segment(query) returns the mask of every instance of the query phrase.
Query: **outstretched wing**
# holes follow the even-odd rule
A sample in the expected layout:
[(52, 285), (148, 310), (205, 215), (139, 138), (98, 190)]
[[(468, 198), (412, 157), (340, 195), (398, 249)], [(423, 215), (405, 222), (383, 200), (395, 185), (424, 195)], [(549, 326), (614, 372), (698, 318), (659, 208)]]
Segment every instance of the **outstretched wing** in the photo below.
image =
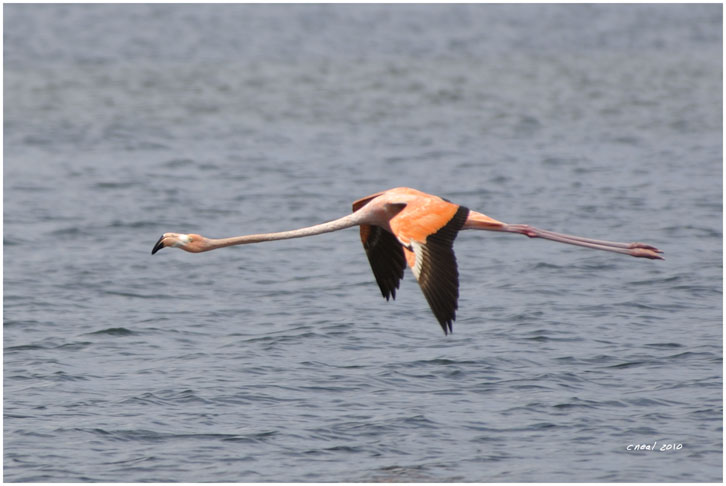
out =
[(397, 290), (404, 273), (406, 262), (402, 246), (393, 234), (377, 226), (361, 225), (361, 238), (374, 276), (383, 296), (388, 300), (391, 296), (395, 300)]
[(406, 259), (414, 274), (430, 307), (445, 333), (451, 332), (458, 305), (458, 271), (456, 259), (453, 249), (453, 243), (459, 231), (463, 226), (470, 210), (462, 206), (457, 206), (453, 214), (449, 216), (439, 228), (424, 238), (411, 238), (408, 247), (404, 248)]
[[(396, 292), (403, 277), (406, 261), (401, 244), (394, 235), (380, 227), (373, 225), (361, 224), (360, 229), (360, 236), (374, 276), (383, 296), (388, 301), (392, 296), (395, 300)], [(354, 212), (382, 193), (378, 193), (352, 203)], [(405, 205), (401, 205), (400, 209), (404, 209)]]

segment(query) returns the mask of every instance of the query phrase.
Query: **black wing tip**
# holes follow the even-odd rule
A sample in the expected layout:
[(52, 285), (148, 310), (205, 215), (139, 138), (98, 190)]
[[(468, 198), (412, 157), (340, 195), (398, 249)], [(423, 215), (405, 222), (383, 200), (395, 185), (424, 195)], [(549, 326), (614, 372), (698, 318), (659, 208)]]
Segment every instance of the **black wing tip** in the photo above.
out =
[(384, 282), (378, 282), (381, 293), (384, 298), (388, 301), (391, 299), (396, 300), (396, 292), (399, 288), (400, 284), (400, 280), (393, 282), (394, 281)]
[(452, 317), (451, 319), (439, 321), (439, 323), (441, 326), (443, 330), (445, 335), (448, 336), (449, 334), (453, 334), (453, 322), (455, 319), (455, 317)]

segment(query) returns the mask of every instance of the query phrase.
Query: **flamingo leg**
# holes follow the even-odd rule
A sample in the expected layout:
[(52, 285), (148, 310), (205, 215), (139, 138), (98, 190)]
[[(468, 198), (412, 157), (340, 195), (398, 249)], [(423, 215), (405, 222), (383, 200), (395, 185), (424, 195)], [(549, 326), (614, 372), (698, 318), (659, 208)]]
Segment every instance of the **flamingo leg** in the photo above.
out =
[(589, 248), (620, 253), (640, 258), (657, 259), (665, 259), (660, 254), (662, 251), (653, 246), (638, 242), (627, 243), (615, 242), (587, 238), (559, 233), (547, 230), (543, 230), (526, 224), (505, 224), (497, 230), (525, 235), (531, 238), (540, 238), (558, 242), (568, 244)]

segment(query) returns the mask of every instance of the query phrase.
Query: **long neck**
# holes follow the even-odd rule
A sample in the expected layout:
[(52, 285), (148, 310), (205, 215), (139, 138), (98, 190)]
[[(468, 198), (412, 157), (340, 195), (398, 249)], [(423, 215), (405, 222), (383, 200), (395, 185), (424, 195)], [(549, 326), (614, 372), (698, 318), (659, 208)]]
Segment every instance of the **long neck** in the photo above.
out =
[(203, 251), (207, 251), (228, 246), (296, 238), (316, 235), (340, 230), (360, 224), (360, 218), (357, 213), (353, 213), (341, 218), (328, 222), (308, 227), (287, 231), (271, 233), (246, 235), (219, 239), (207, 239), (207, 244)]

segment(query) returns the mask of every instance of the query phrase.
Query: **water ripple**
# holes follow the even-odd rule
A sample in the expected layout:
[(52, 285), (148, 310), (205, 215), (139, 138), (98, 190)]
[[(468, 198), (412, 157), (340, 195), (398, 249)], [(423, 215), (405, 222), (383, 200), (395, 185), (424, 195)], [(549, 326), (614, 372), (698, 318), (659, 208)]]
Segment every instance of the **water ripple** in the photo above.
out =
[[(394, 482), (618, 482), (721, 481), (723, 469), (722, 126), (722, 8), (718, 5), (421, 5), (7, 4), (5, 12), (4, 119), (4, 479), (10, 482)], [(491, 232), (461, 232), (456, 242), (461, 297), (453, 335), (444, 336), (408, 269), (395, 302), (381, 299), (356, 228), (311, 238), (243, 246), (193, 255), (169, 248), (151, 257), (150, 248), (164, 230), (219, 236), (285, 230), (348, 215), (352, 200), (399, 184), (419, 188), (500, 219), (606, 239), (640, 239), (667, 247), (667, 260), (655, 262)], [(672, 453), (630, 453), (627, 444), (670, 440), (685, 445)]]

